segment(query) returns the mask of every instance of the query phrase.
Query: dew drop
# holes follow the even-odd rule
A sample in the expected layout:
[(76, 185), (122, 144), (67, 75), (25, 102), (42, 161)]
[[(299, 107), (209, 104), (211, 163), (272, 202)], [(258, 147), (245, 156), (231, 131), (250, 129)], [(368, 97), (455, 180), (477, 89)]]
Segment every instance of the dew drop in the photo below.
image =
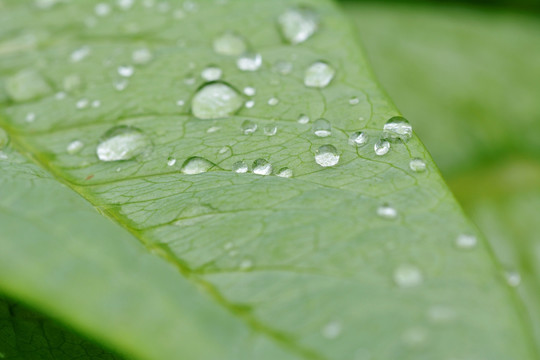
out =
[(306, 124), (308, 123), (310, 119), (308, 118), (310, 117), (304, 114), (300, 114), (297, 121), (298, 121), (298, 123), (302, 124)]
[(293, 69), (293, 65), (291, 62), (283, 61), (277, 61), (274, 65), (273, 67), (274, 71), (282, 75), (286, 75), (291, 73)]
[(70, 58), (71, 62), (79, 62), (86, 58), (90, 53), (90, 49), (88, 46), (84, 46), (76, 50), (71, 53)]
[(180, 99), (181, 100), (177, 100), (176, 105), (179, 106), (184, 106), (185, 102), (184, 100)]
[(184, 79), (184, 84), (188, 85), (192, 85), (195, 84), (196, 80), (195, 77), (189, 76)]
[(377, 208), (377, 215), (383, 218), (388, 219), (393, 219), (397, 218), (398, 215), (397, 210), (388, 204), (383, 204)]
[(463, 249), (465, 250), (474, 248), (477, 244), (477, 240), (476, 236), (469, 234), (460, 234), (455, 240), (455, 244), (459, 249)]
[(255, 71), (259, 69), (262, 64), (262, 57), (260, 54), (256, 53), (245, 53), (237, 59), (237, 63), (236, 63), (239, 70), (246, 71)]
[(355, 146), (361, 146), (366, 144), (368, 139), (366, 132), (358, 131), (353, 133), (349, 136), (348, 144)]
[(451, 308), (445, 306), (437, 305), (436, 305), (429, 308), (427, 313), (430, 320), (434, 322), (446, 322), (452, 320), (456, 315), (455, 311)]
[(79, 75), (75, 74), (71, 74), (64, 77), (62, 84), (65, 91), (70, 92), (76, 91), (82, 87), (82, 81)]
[(256, 123), (250, 120), (246, 120), (242, 123), (241, 128), (243, 134), (247, 135), (252, 134), (256, 131), (258, 126), (257, 125)]
[(330, 65), (321, 61), (319, 61), (314, 63), (306, 70), (304, 80), (304, 84), (308, 87), (324, 88), (329, 84), (334, 77), (335, 71)]
[(325, 338), (330, 339), (334, 339), (338, 337), (341, 333), (342, 329), (342, 326), (340, 322), (336, 321), (334, 321), (327, 323), (322, 329), (322, 334)]
[(265, 135), (268, 136), (274, 136), (277, 132), (277, 126), (273, 125), (266, 125), (263, 130)]
[(521, 276), (519, 273), (519, 272), (512, 270), (507, 270), (504, 275), (509, 286), (516, 287), (520, 285), (521, 281)]
[(255, 101), (253, 100), (248, 100), (247, 102), (246, 100), (245, 107), (249, 109), (254, 107), (255, 103)]
[(2, 149), (6, 147), (8, 145), (9, 141), (9, 136), (7, 132), (4, 129), (0, 128), (0, 149)]
[(334, 166), (339, 162), (340, 156), (336, 148), (332, 145), (327, 144), (319, 147), (316, 152), (315, 156), (315, 160), (317, 164), (323, 167), (330, 167)]
[(276, 175), (280, 177), (287, 178), (291, 178), (293, 175), (293, 170), (287, 167), (283, 167), (285, 168), (281, 168)]
[(325, 119), (321, 118), (314, 121), (312, 126), (312, 130), (315, 135), (319, 137), (327, 137), (331, 135), (331, 125), (329, 121)]
[(99, 100), (96, 100), (92, 101), (91, 105), (93, 108), (97, 108), (101, 106), (101, 101)]
[(316, 32), (318, 27), (318, 18), (316, 13), (312, 10), (308, 8), (303, 7), (301, 8), (292, 8), (281, 14), (277, 20), (282, 35), (286, 41), (292, 44), (298, 44), (304, 42)]
[(243, 89), (244, 94), (248, 96), (254, 96), (256, 93), (256, 89), (253, 87), (248, 86)]
[(66, 150), (68, 154), (72, 155), (77, 153), (81, 151), (84, 146), (84, 143), (80, 140), (75, 140), (71, 142), (70, 142), (67, 147)]
[(409, 167), (412, 171), (420, 173), (420, 172), (424, 172), (426, 169), (426, 164), (423, 159), (417, 158), (413, 158), (409, 163)]
[(216, 126), (213, 126), (209, 128), (205, 131), (208, 133), (212, 133), (216, 132), (220, 130), (220, 127)]
[(101, 17), (109, 15), (111, 11), (111, 8), (109, 4), (105, 3), (99, 3), (95, 6), (94, 11), (96, 15)]
[(102, 137), (102, 139), (96, 150), (98, 158), (102, 161), (110, 162), (108, 161), (129, 160), (151, 148), (151, 143), (147, 136), (139, 129), (134, 127), (122, 125), (114, 127), (107, 131)]
[(78, 100), (76, 103), (76, 108), (79, 109), (83, 109), (89, 106), (89, 100), (85, 98), (82, 99)]
[(222, 55), (235, 56), (241, 55), (246, 51), (247, 47), (246, 43), (244, 38), (232, 32), (226, 32), (220, 36), (215, 39), (213, 43), (213, 47), (215, 52)]
[(167, 161), (167, 165), (170, 167), (175, 165), (177, 161), (175, 158), (171, 157), (169, 157)]
[(215, 165), (203, 157), (193, 156), (195, 157), (188, 158), (183, 164), (181, 170), (182, 173), (190, 175), (205, 173)]
[(118, 0), (117, 3), (118, 7), (125, 11), (130, 9), (133, 5), (134, 4), (134, 0)]
[(149, 63), (153, 58), (153, 56), (150, 50), (146, 48), (143, 48), (133, 51), (132, 56), (132, 62), (138, 65), (144, 65)]
[(126, 89), (129, 83), (127, 79), (118, 79), (120, 80), (116, 80), (113, 84), (114, 88), (118, 91), (122, 91)]
[(214, 66), (210, 66), (206, 68), (201, 72), (201, 76), (204, 80), (209, 81), (214, 81), (219, 80), (222, 76), (222, 70), (219, 68)]
[(383, 128), (383, 137), (386, 139), (394, 142), (400, 140), (406, 143), (412, 136), (412, 127), (408, 121), (408, 120), (400, 116), (396, 116), (389, 119), (386, 123)]
[(201, 119), (215, 119), (227, 117), (233, 114), (243, 106), (243, 100), (240, 94), (234, 89), (227, 84), (218, 82), (219, 83), (211, 83), (204, 86), (196, 93), (192, 100), (192, 111), (194, 116)]
[(8, 159), (8, 155), (2, 151), (0, 151), (0, 160), (6, 160)]
[(355, 105), (359, 103), (360, 101), (358, 97), (353, 97), (349, 99), (349, 104), (351, 105)]
[(271, 97), (268, 101), (268, 105), (273, 106), (277, 105), (279, 103), (279, 99), (275, 97)]
[(35, 121), (36, 117), (35, 113), (31, 112), (29, 113), (27, 113), (25, 119), (26, 122), (31, 123)]
[(419, 285), (423, 282), (423, 277), (421, 271), (416, 267), (412, 265), (401, 265), (394, 271), (394, 275), (393, 277), (395, 282), (399, 287), (406, 288), (414, 287)]
[(55, 99), (60, 100), (65, 99), (66, 95), (66, 93), (62, 91), (59, 92), (55, 94)]
[(258, 159), (254, 161), (253, 166), (253, 173), (259, 175), (270, 175), (272, 172), (273, 168), (272, 166), (267, 160), (263, 159)]
[(128, 66), (119, 66), (117, 69), (118, 74), (123, 77), (131, 77), (134, 73), (134, 67), (132, 66), (126, 65)]
[(252, 261), (248, 259), (245, 259), (241, 261), (239, 265), (239, 269), (243, 271), (251, 269), (253, 267), (253, 263)]
[(5, 90), (10, 98), (15, 101), (28, 101), (48, 94), (53, 91), (43, 77), (35, 71), (31, 70), (23, 70), (8, 78), (5, 82)]
[(248, 165), (243, 161), (238, 161), (232, 164), (232, 171), (236, 172), (237, 173), (247, 173), (249, 169), (248, 170)]
[(390, 149), (390, 144), (387, 140), (383, 139), (379, 139), (374, 145), (374, 150), (376, 155), (380, 156), (384, 155), (388, 153)]

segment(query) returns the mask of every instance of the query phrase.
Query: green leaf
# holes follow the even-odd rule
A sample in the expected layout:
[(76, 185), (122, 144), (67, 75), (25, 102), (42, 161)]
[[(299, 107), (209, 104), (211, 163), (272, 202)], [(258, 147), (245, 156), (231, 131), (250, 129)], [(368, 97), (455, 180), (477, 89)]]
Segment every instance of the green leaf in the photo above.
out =
[[(329, 1), (302, 2), (318, 14), (319, 28), (307, 41), (290, 46), (277, 28), (277, 17), (292, 5), (287, 1), (230, 1), (146, 6), (138, 2), (128, 11), (91, 2), (61, 3), (41, 9), (26, 1), (5, 1), (0, 16), (0, 72), (4, 89), (0, 123), (11, 139), (0, 160), (0, 245), (0, 289), (126, 356), (143, 359), (363, 359), (371, 357), (385, 359), (451, 358), (534, 359), (537, 353), (523, 308), (514, 290), (505, 283), (500, 267), (483, 238), (473, 251), (455, 248), (457, 236), (477, 232), (464, 216), (419, 140), (414, 136), (408, 143), (394, 142), (389, 153), (380, 157), (372, 151), (386, 121), (399, 113), (377, 86), (346, 19)], [(255, 105), (220, 119), (198, 119), (191, 114), (191, 101), (203, 81), (198, 74), (210, 64), (223, 70), (223, 79), (240, 94), (247, 85), (256, 88)], [(244, 37), (253, 51), (261, 53), (264, 64), (257, 72), (239, 71), (235, 57), (215, 54), (212, 42), (228, 30)], [(135, 140), (137, 145), (128, 149), (132, 160), (99, 161), (95, 148), (119, 134)], [(236, 161), (252, 163), (259, 158), (269, 161), (276, 170), (287, 166), (295, 172), (292, 178), (235, 173), (231, 169)], [(327, 87), (313, 88), (304, 86), (304, 71), (320, 60), (337, 71)], [(323, 169), (313, 160), (317, 149), (326, 143), (336, 147), (341, 157), (338, 165)], [(296, 121), (301, 114), (330, 120), (333, 134), (323, 139), (313, 135), (310, 125)], [(149, 49), (154, 59), (136, 67), (129, 78), (120, 66), (131, 65), (134, 50)], [(357, 148), (348, 144), (349, 134), (360, 129), (368, 134), (368, 144)], [(417, 156), (427, 163), (426, 172), (412, 172), (408, 162)], [(397, 211), (397, 218), (380, 217), (377, 210), (388, 203)], [(181, 172), (183, 162), (198, 159), (190, 168), (210, 170), (195, 175)], [(246, 119), (258, 124), (257, 132), (245, 136), (240, 129)], [(284, 75), (273, 68), (280, 61), (291, 62), (293, 72)], [(278, 126), (275, 136), (264, 135), (264, 126)], [(67, 149), (76, 139), (84, 143), (79, 152)], [(107, 143), (106, 150), (118, 153), (117, 140)], [(27, 78), (41, 79), (38, 91)], [(323, 84), (321, 77), (307, 84)], [(54, 2), (37, 1), (42, 7)], [(20, 94), (32, 93), (31, 101)]]

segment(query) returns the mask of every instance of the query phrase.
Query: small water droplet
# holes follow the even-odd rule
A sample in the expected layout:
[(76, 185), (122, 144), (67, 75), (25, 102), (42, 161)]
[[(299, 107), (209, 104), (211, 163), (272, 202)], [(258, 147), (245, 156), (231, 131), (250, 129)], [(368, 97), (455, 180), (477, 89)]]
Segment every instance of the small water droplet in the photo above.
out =
[(428, 316), (431, 321), (436, 322), (446, 322), (453, 319), (456, 315), (455, 311), (451, 308), (445, 306), (435, 305), (437, 306), (433, 306), (428, 309)]
[(189, 76), (184, 79), (184, 84), (189, 85), (193, 85), (197, 82), (196, 81), (195, 77)]
[(398, 215), (397, 210), (388, 204), (383, 204), (377, 208), (377, 215), (383, 218), (389, 219), (393, 219), (397, 218)]
[(410, 265), (405, 264), (398, 267), (394, 272), (394, 280), (396, 284), (400, 287), (404, 288), (408, 288), (417, 286), (421, 284), (423, 280), (423, 277), (421, 272), (416, 266)]
[(383, 138), (384, 138), (390, 141), (394, 141), (400, 140), (406, 143), (412, 136), (412, 127), (408, 121), (408, 120), (400, 116), (396, 116), (389, 119), (385, 124), (383, 128)]
[(136, 49), (132, 54), (132, 62), (138, 65), (144, 65), (149, 63), (153, 58), (153, 56), (150, 50), (146, 48), (139, 48), (141, 49)]
[(256, 131), (258, 126), (257, 125), (256, 123), (250, 120), (246, 120), (242, 123), (241, 128), (243, 134), (247, 135), (252, 134)]
[(303, 124), (307, 124), (310, 120), (309, 116), (308, 116), (304, 114), (300, 114), (297, 121), (299, 122), (297, 123)]
[(277, 132), (277, 126), (273, 125), (266, 125), (263, 130), (265, 135), (270, 136), (274, 136)]
[(323, 88), (327, 86), (335, 76), (335, 71), (330, 65), (326, 63), (321, 61), (317, 61), (310, 66), (305, 72), (304, 83), (307, 87)]
[(231, 250), (234, 246), (235, 245), (231, 242), (227, 242), (223, 247), (225, 251)]
[(123, 77), (131, 77), (134, 73), (134, 67), (132, 66), (126, 65), (128, 66), (119, 66), (117, 69), (118, 74)]
[(256, 93), (256, 89), (253, 87), (248, 86), (243, 89), (244, 94), (248, 96), (254, 96)]
[(513, 270), (509, 270), (505, 272), (505, 277), (508, 284), (509, 285), (513, 287), (516, 287), (520, 285), (521, 281), (521, 276), (518, 271)]
[(71, 53), (70, 58), (71, 62), (80, 62), (90, 54), (90, 47), (86, 46), (84, 46), (76, 50)]
[(245, 259), (241, 261), (239, 265), (239, 269), (243, 271), (251, 269), (253, 267), (253, 263), (252, 261), (248, 259)]
[(71, 74), (64, 77), (62, 84), (65, 91), (70, 92), (76, 91), (82, 87), (82, 81), (79, 75), (75, 74)]
[(270, 175), (272, 172), (273, 168), (272, 166), (267, 160), (263, 159), (258, 159), (254, 161), (253, 166), (253, 173), (259, 175)]
[(139, 129), (134, 127), (122, 125), (111, 128), (103, 135), (101, 141), (97, 147), (96, 151), (99, 159), (105, 162), (123, 160), (129, 160), (145, 152), (151, 148), (151, 143), (147, 136)]
[(223, 154), (229, 151), (229, 147), (225, 146), (221, 148), (218, 152), (218, 154)]
[(116, 80), (113, 84), (114, 88), (118, 91), (122, 91), (126, 89), (129, 83), (127, 79), (118, 79), (120, 80)]
[(205, 173), (215, 165), (203, 157), (193, 156), (195, 157), (188, 158), (183, 164), (181, 170), (182, 173), (190, 175)]
[(117, 3), (118, 7), (125, 11), (130, 9), (133, 5), (134, 4), (134, 0), (118, 0)]
[(177, 161), (175, 158), (171, 157), (169, 157), (167, 161), (167, 165), (170, 167), (175, 165)]
[(81, 151), (84, 146), (84, 144), (82, 141), (78, 140), (73, 140), (75, 141), (70, 142), (67, 147), (66, 150), (68, 154), (72, 155), (77, 153)]
[(407, 345), (411, 347), (417, 347), (421, 346), (426, 342), (428, 335), (427, 331), (423, 328), (419, 327), (408, 328), (403, 334), (402, 337), (403, 342)]
[(76, 103), (76, 108), (79, 109), (83, 109), (89, 106), (89, 100), (85, 98), (82, 99), (78, 100)]
[(412, 171), (420, 173), (420, 172), (424, 172), (426, 169), (426, 164), (423, 159), (417, 158), (413, 158), (409, 163), (409, 167)]
[(92, 101), (91, 105), (93, 108), (97, 108), (101, 106), (101, 101), (99, 100), (96, 100)]
[(358, 131), (353, 133), (349, 136), (348, 144), (355, 146), (361, 146), (366, 144), (368, 139), (366, 132)]
[(10, 98), (15, 101), (28, 101), (48, 94), (53, 91), (43, 77), (35, 71), (31, 70), (23, 70), (6, 79), (5, 84), (5, 90)]
[(213, 127), (208, 128), (206, 132), (208, 133), (212, 133), (216, 132), (220, 130), (220, 127), (216, 126), (211, 126)]
[(477, 246), (477, 240), (476, 236), (469, 234), (460, 234), (455, 240), (455, 245), (460, 249), (471, 249)]
[(338, 337), (341, 333), (342, 329), (342, 326), (340, 322), (336, 321), (331, 321), (324, 326), (321, 331), (323, 336), (328, 339), (334, 339)]
[(9, 141), (9, 136), (7, 132), (4, 129), (0, 128), (0, 149), (2, 149), (6, 147), (8, 145)]
[(215, 52), (222, 55), (235, 56), (241, 55), (246, 51), (247, 47), (246, 43), (244, 38), (232, 32), (226, 32), (220, 36), (215, 39), (213, 43), (213, 47)]
[(381, 139), (374, 144), (374, 150), (376, 155), (380, 156), (384, 155), (388, 153), (390, 149), (390, 144), (387, 140)]
[(249, 108), (253, 108), (255, 104), (255, 101), (253, 100), (248, 100), (247, 102), (246, 100), (245, 107), (249, 109)]
[(271, 97), (270, 99), (269, 97), (268, 103), (267, 101), (268, 105), (273, 106), (277, 105), (279, 103), (279, 99), (275, 97)]
[(293, 175), (293, 170), (287, 167), (283, 167), (285, 168), (281, 168), (276, 175), (280, 177), (287, 178), (291, 178)]
[(281, 32), (286, 41), (292, 44), (298, 44), (304, 42), (316, 32), (318, 28), (318, 16), (314, 11), (306, 7), (302, 7), (300, 8), (292, 8), (287, 10), (278, 17), (278, 24)]
[(0, 151), (0, 160), (6, 160), (8, 159), (8, 155), (2, 151)]
[(325, 119), (321, 118), (314, 121), (312, 126), (312, 130), (315, 135), (319, 137), (327, 137), (331, 135), (331, 125), (329, 121)]
[(177, 100), (176, 105), (179, 106), (184, 106), (185, 102), (184, 100), (180, 99), (181, 100)]
[(319, 147), (316, 152), (315, 156), (315, 160), (317, 164), (323, 167), (328, 167), (335, 166), (339, 162), (340, 156), (336, 148), (332, 145), (327, 144)]
[(238, 161), (232, 164), (232, 171), (236, 172), (237, 173), (247, 173), (249, 169), (248, 170), (248, 165), (243, 161)]
[(111, 11), (111, 8), (109, 4), (105, 3), (99, 3), (95, 6), (94, 11), (97, 16), (103, 17), (109, 15)]
[(277, 61), (274, 65), (273, 70), (274, 68), (274, 71), (282, 75), (286, 75), (291, 73), (293, 69), (293, 65), (291, 62), (283, 61)]
[(60, 100), (65, 99), (66, 95), (66, 93), (62, 91), (59, 92), (55, 94), (55, 99)]
[(210, 66), (206, 68), (201, 72), (201, 76), (204, 80), (209, 81), (214, 81), (219, 80), (222, 76), (222, 70), (219, 68), (214, 66)]
[(262, 64), (262, 56), (258, 53), (245, 53), (237, 59), (237, 68), (243, 71), (255, 71), (259, 69)]
[(35, 113), (31, 112), (29, 113), (27, 113), (25, 119), (26, 122), (31, 123), (35, 121), (36, 117)]
[(215, 119), (227, 117), (233, 114), (241, 108), (243, 104), (243, 100), (240, 94), (235, 89), (224, 83), (217, 82), (219, 83), (211, 83), (204, 86), (196, 93), (192, 100), (192, 111), (194, 116), (201, 119)]
[(359, 103), (360, 101), (358, 97), (353, 97), (349, 99), (349, 104), (351, 105), (355, 105)]

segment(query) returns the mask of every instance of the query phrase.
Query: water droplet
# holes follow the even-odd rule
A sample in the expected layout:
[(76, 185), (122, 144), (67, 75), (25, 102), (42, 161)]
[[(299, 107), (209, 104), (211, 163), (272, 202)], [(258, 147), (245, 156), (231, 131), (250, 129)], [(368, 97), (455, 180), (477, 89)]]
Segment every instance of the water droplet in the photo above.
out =
[(226, 83), (217, 83), (210, 83), (201, 88), (195, 95), (192, 100), (192, 111), (194, 116), (201, 119), (215, 119), (227, 117), (233, 114), (243, 106), (243, 100), (240, 94)]
[(249, 109), (249, 108), (253, 108), (255, 104), (255, 101), (253, 100), (248, 100), (247, 102), (246, 100), (245, 107)]
[(310, 119), (309, 116), (308, 116), (304, 114), (300, 114), (300, 117), (299, 115), (297, 122), (298, 120), (298, 123), (302, 124), (306, 124), (308, 123)]
[(35, 113), (31, 112), (29, 113), (27, 113), (25, 119), (26, 122), (31, 123), (35, 121), (36, 117)]
[(303, 6), (302, 8), (292, 8), (281, 14), (278, 18), (278, 22), (280, 30), (285, 40), (292, 44), (298, 44), (304, 42), (316, 32), (318, 27), (318, 18), (316, 13), (312, 10)]
[(84, 144), (82, 141), (78, 140), (73, 140), (75, 141), (70, 142), (67, 147), (66, 150), (68, 154), (72, 155), (77, 153), (81, 151), (84, 146)]
[(256, 123), (250, 120), (246, 120), (242, 123), (241, 127), (243, 134), (247, 135), (252, 134), (256, 131), (258, 126), (257, 125)]
[(127, 79), (120, 79), (118, 80), (117, 80), (113, 83), (114, 87), (117, 91), (122, 91), (126, 89), (129, 83)]
[(193, 156), (195, 157), (188, 158), (183, 164), (181, 170), (182, 173), (190, 175), (205, 173), (215, 165), (203, 157)]
[(353, 133), (349, 136), (348, 144), (355, 146), (361, 146), (366, 144), (368, 139), (366, 132), (358, 131)]
[(179, 106), (184, 106), (185, 102), (184, 100), (180, 99), (181, 100), (177, 100), (176, 105)]
[(0, 129), (0, 149), (6, 148), (5, 147), (8, 145), (9, 141), (9, 136), (5, 130), (1, 128)]
[(331, 125), (329, 121), (325, 119), (321, 118), (314, 121), (312, 126), (312, 130), (315, 135), (319, 137), (327, 137), (331, 135)]
[(400, 265), (394, 272), (394, 281), (399, 287), (406, 288), (414, 287), (419, 285), (422, 283), (423, 279), (421, 271), (416, 267), (412, 265)]
[(96, 15), (101, 17), (109, 15), (111, 11), (111, 8), (109, 4), (105, 3), (99, 3), (95, 6), (94, 11)]
[(358, 97), (353, 97), (349, 99), (349, 104), (354, 105), (358, 104), (360, 101)]
[(227, 146), (225, 146), (221, 148), (218, 152), (218, 154), (223, 154), (229, 151), (229, 147)]
[(397, 218), (398, 214), (396, 209), (392, 207), (388, 204), (383, 204), (377, 208), (377, 215), (383, 218), (389, 219), (393, 219)]
[(286, 75), (292, 72), (293, 68), (293, 64), (291, 62), (283, 61), (277, 61), (274, 65), (273, 70), (274, 68), (274, 71), (282, 75)]
[(138, 65), (144, 65), (149, 63), (153, 58), (153, 56), (150, 50), (146, 48), (143, 48), (133, 51), (132, 56), (132, 62)]
[(333, 78), (335, 74), (335, 70), (328, 64), (321, 61), (319, 61), (314, 63), (306, 70), (304, 80), (304, 84), (308, 87), (324, 88), (330, 83)]
[(285, 168), (282, 168), (278, 171), (277, 176), (285, 178), (291, 178), (293, 175), (293, 170), (287, 167), (283, 167)]
[(114, 127), (109, 130), (102, 136), (102, 140), (97, 147), (97, 156), (102, 161), (108, 161), (129, 160), (143, 153), (151, 148), (151, 143), (147, 136), (139, 129), (134, 127), (122, 125)]
[(374, 146), (374, 150), (376, 155), (380, 156), (384, 155), (388, 153), (390, 149), (390, 144), (387, 140), (381, 139), (377, 141)]
[(119, 66), (117, 69), (118, 74), (123, 77), (130, 77), (133, 75), (134, 71), (134, 67), (132, 66), (126, 65), (128, 66)]
[(85, 98), (82, 99), (78, 100), (76, 103), (76, 108), (79, 109), (83, 109), (89, 106), (89, 100)]
[(8, 155), (2, 151), (0, 151), (0, 160), (6, 160), (8, 159)]
[(231, 250), (234, 246), (235, 245), (231, 242), (227, 242), (223, 247), (225, 251)]
[(201, 72), (201, 76), (204, 80), (209, 81), (215, 81), (220, 79), (222, 75), (222, 70), (219, 68), (214, 66), (210, 66), (206, 68)]
[(266, 125), (263, 130), (265, 135), (270, 136), (274, 136), (277, 132), (277, 126), (273, 125)]
[(509, 270), (505, 272), (505, 277), (508, 284), (509, 285), (513, 287), (516, 287), (520, 285), (521, 281), (521, 276), (518, 271), (513, 270)]
[(31, 70), (23, 70), (8, 78), (5, 83), (5, 90), (10, 98), (15, 101), (28, 101), (48, 94), (53, 91), (43, 77), (35, 71)]
[(169, 157), (167, 161), (167, 165), (170, 167), (175, 165), (177, 161), (175, 158)]
[(65, 99), (66, 95), (66, 93), (62, 91), (59, 92), (55, 94), (55, 99), (60, 100)]
[(248, 86), (243, 89), (244, 94), (248, 96), (254, 96), (256, 93), (256, 89), (253, 87)]
[(216, 126), (211, 126), (213, 127), (208, 128), (206, 132), (208, 133), (212, 133), (216, 132), (220, 130), (220, 127)]
[(271, 97), (268, 101), (268, 105), (273, 106), (277, 105), (279, 103), (279, 99), (275, 97)]
[(420, 172), (424, 172), (426, 169), (426, 164), (423, 159), (417, 158), (413, 158), (409, 163), (409, 167), (412, 171), (420, 173)]
[(125, 11), (130, 9), (133, 5), (134, 4), (134, 0), (118, 0), (117, 3), (118, 7)]
[(340, 156), (336, 148), (332, 145), (327, 144), (319, 147), (316, 152), (315, 159), (317, 164), (323, 167), (328, 167), (335, 166), (339, 162)]
[(76, 50), (71, 53), (70, 58), (71, 62), (80, 62), (90, 54), (90, 49), (88, 46), (84, 46)]
[(325, 325), (321, 331), (323, 336), (328, 339), (334, 339), (338, 337), (341, 333), (342, 329), (341, 323), (337, 321), (332, 321)]
[(215, 39), (213, 43), (213, 47), (215, 52), (222, 55), (235, 56), (241, 55), (246, 51), (247, 47), (245, 40), (240, 36), (232, 32), (226, 32), (220, 36)]
[(101, 101), (99, 100), (96, 100), (92, 101), (91, 105), (93, 108), (97, 108), (101, 106)]
[(253, 166), (253, 173), (259, 175), (270, 175), (272, 172), (273, 168), (271, 164), (267, 161), (264, 159), (258, 159), (254, 161)]
[(195, 84), (196, 80), (195, 77), (189, 76), (184, 79), (184, 84), (188, 85), (192, 85)]
[(65, 91), (70, 92), (76, 91), (82, 87), (82, 81), (79, 75), (75, 74), (71, 74), (63, 78), (63, 87)]
[(408, 120), (400, 116), (395, 116), (387, 121), (383, 128), (383, 137), (388, 140), (393, 141), (401, 140), (406, 143), (412, 136), (412, 127), (408, 121)]
[(244, 271), (247, 270), (251, 269), (253, 267), (253, 263), (252, 261), (248, 259), (245, 259), (241, 261), (239, 265), (239, 269)]
[(431, 321), (436, 322), (445, 322), (453, 319), (456, 315), (455, 311), (451, 308), (445, 306), (435, 305), (437, 306), (433, 306), (428, 309), (428, 316)]
[(262, 57), (260, 54), (256, 53), (246, 53), (237, 59), (237, 68), (243, 71), (255, 71), (259, 69), (262, 64)]
[(455, 240), (455, 245), (460, 249), (470, 249), (474, 248), (477, 244), (477, 240), (476, 236), (468, 234), (460, 234)]
[(427, 331), (423, 328), (419, 327), (408, 328), (402, 335), (403, 342), (407, 345), (411, 347), (417, 347), (421, 346), (426, 342), (428, 335)]
[(248, 165), (243, 161), (238, 161), (232, 164), (232, 170), (237, 173), (247, 173), (249, 169), (248, 170)]

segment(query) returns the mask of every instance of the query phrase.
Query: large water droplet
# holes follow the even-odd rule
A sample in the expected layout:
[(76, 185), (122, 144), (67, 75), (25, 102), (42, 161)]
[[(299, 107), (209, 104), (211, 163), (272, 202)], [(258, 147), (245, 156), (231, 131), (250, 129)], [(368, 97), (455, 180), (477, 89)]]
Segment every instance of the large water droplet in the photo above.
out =
[(247, 173), (249, 169), (247, 164), (243, 161), (238, 161), (232, 164), (232, 170), (237, 173)]
[(291, 178), (293, 175), (293, 170), (287, 167), (283, 167), (285, 168), (281, 168), (276, 175), (279, 177), (287, 178)]
[(368, 139), (366, 132), (358, 131), (351, 134), (348, 141), (350, 145), (357, 146), (361, 146), (366, 144)]
[(147, 136), (139, 129), (134, 127), (121, 125), (114, 127), (107, 131), (102, 137), (102, 139), (96, 150), (98, 158), (102, 161), (109, 161), (128, 160), (150, 149), (151, 143)]
[(270, 175), (272, 172), (273, 168), (272, 166), (267, 160), (263, 159), (258, 159), (254, 161), (253, 166), (253, 173), (259, 175)]
[(474, 248), (477, 244), (477, 240), (476, 236), (469, 234), (460, 234), (455, 240), (455, 245), (460, 249), (470, 249)]
[(308, 8), (293, 8), (289, 9), (278, 17), (278, 22), (280, 30), (284, 38), (291, 44), (298, 44), (305, 41), (315, 33), (318, 27), (318, 18), (316, 13), (312, 10)]
[(388, 153), (390, 149), (390, 144), (387, 140), (381, 139), (375, 143), (374, 146), (374, 150), (376, 155), (380, 156), (384, 155)]
[(214, 119), (227, 117), (233, 114), (243, 106), (243, 100), (241, 96), (236, 90), (224, 83), (218, 83), (210, 83), (201, 88), (195, 95), (192, 100), (192, 111), (194, 116), (201, 119)]
[(330, 83), (333, 78), (335, 74), (335, 70), (328, 64), (322, 61), (318, 61), (313, 64), (306, 70), (304, 80), (304, 84), (308, 87), (324, 88)]
[(412, 136), (412, 127), (408, 121), (408, 120), (400, 116), (395, 116), (387, 121), (383, 128), (383, 137), (388, 140), (393, 141), (401, 140), (406, 143)]
[(250, 120), (246, 120), (242, 123), (241, 127), (243, 134), (247, 135), (252, 134), (256, 131), (258, 126), (257, 125), (256, 123)]
[(241, 55), (246, 51), (247, 47), (245, 40), (240, 36), (232, 32), (226, 32), (220, 36), (215, 39), (213, 43), (213, 47), (215, 52), (222, 55), (235, 56)]
[(316, 152), (315, 156), (315, 160), (317, 164), (323, 167), (328, 167), (335, 166), (339, 162), (340, 156), (336, 148), (332, 145), (327, 144), (319, 147)]
[(246, 53), (237, 59), (237, 68), (243, 71), (255, 71), (259, 69), (262, 64), (262, 57), (260, 54), (256, 53)]
[(43, 77), (38, 72), (31, 70), (23, 70), (8, 78), (5, 83), (5, 88), (8, 96), (15, 101), (28, 101), (48, 94), (53, 91)]
[(409, 162), (409, 166), (412, 171), (420, 173), (420, 172), (424, 172), (426, 169), (426, 164), (423, 159), (418, 158), (414, 158)]
[(181, 170), (182, 173), (190, 175), (198, 174), (206, 172), (215, 165), (203, 157), (193, 156), (195, 157), (188, 158), (183, 164)]
[(400, 265), (394, 272), (394, 280), (397, 285), (404, 288), (414, 287), (419, 285), (423, 282), (423, 277), (421, 271), (416, 267), (412, 265)]
[(84, 143), (80, 140), (75, 140), (71, 142), (70, 142), (67, 147), (66, 150), (68, 154), (75, 154), (81, 151), (84, 146)]
[(383, 204), (377, 208), (377, 215), (378, 215), (383, 218), (389, 219), (393, 219), (397, 218), (398, 215), (397, 210), (388, 204)]
[(6, 147), (9, 142), (9, 136), (5, 130), (1, 128), (0, 129), (0, 149), (2, 149)]
[(340, 322), (336, 321), (332, 321), (325, 325), (322, 329), (322, 334), (325, 338), (329, 339), (333, 339), (337, 338), (340, 334), (342, 330), (342, 326)]
[(321, 118), (313, 122), (312, 129), (313, 132), (316, 136), (321, 137), (327, 137), (331, 135), (331, 125), (329, 121), (325, 119)]
[(214, 66), (210, 66), (206, 68), (201, 72), (201, 76), (204, 80), (209, 81), (215, 81), (220, 79), (222, 75), (222, 70), (219, 68)]

